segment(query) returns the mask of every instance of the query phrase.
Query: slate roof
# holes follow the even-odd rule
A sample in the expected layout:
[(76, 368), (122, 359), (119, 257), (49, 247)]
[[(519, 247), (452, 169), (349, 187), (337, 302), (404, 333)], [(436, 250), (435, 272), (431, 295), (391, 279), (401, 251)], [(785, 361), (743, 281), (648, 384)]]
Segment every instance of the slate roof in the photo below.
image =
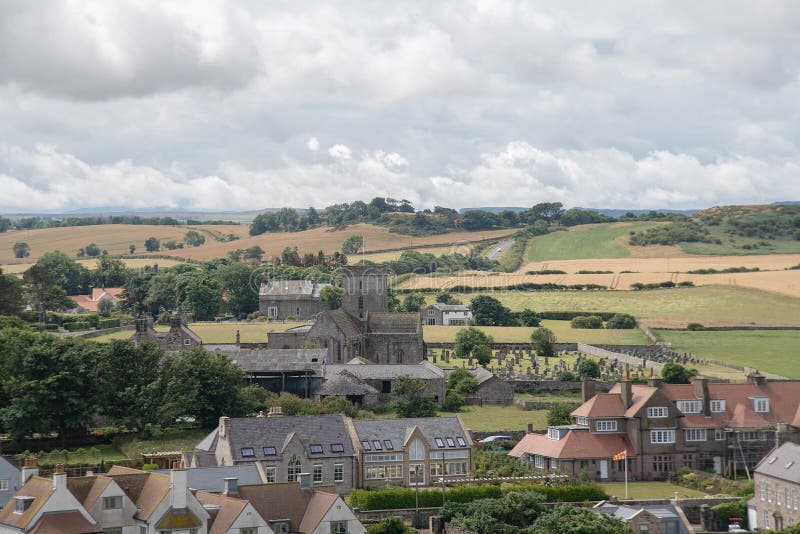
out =
[(367, 314), (367, 331), (371, 334), (389, 333), (392, 334), (416, 334), (420, 326), (420, 315), (416, 313), (371, 312)]
[(480, 385), (494, 377), (495, 375), (485, 368), (483, 367), (478, 367), (470, 371), (475, 377), (477, 383), (480, 387)]
[(508, 454), (515, 457), (520, 457), (526, 454), (562, 459), (601, 458), (609, 458), (618, 453), (627, 450), (629, 456), (635, 456), (635, 450), (624, 434), (594, 434), (586, 430), (570, 430), (559, 440), (552, 440), (545, 434), (532, 433), (526, 434), (523, 438)]
[(416, 364), (327, 364), (324, 369), (325, 377), (333, 377), (345, 370), (354, 376), (362, 380), (387, 380), (394, 379), (400, 376), (407, 375), (424, 379), (438, 379), (444, 377), (444, 371), (440, 368), (426, 361)]
[(437, 445), (435, 438), (445, 439), (449, 437), (454, 439), (460, 437), (464, 439), (468, 448), (473, 443), (465, 431), (458, 417), (431, 417), (424, 418), (379, 419), (373, 420), (353, 420), (352, 424), (359, 442), (365, 440), (371, 442), (378, 439), (382, 445), (384, 440), (391, 440), (394, 450), (402, 450), (407, 437), (413, 428), (417, 427), (428, 442), (432, 450), (443, 450), (462, 449), (467, 448), (459, 445), (456, 440), (456, 447), (448, 447), (445, 440), (443, 448)]
[(365, 383), (348, 371), (344, 370), (326, 380), (317, 393), (322, 396), (336, 396), (359, 395), (377, 395), (379, 392), (373, 387)]
[(470, 311), (468, 306), (463, 304), (452, 304), (434, 303), (427, 307), (436, 309), (440, 311), (449, 311), (468, 312)]
[(259, 296), (273, 298), (281, 300), (290, 300), (310, 298), (318, 299), (321, 291), (324, 287), (330, 285), (326, 283), (317, 283), (307, 280), (274, 280), (260, 285)]
[(621, 505), (605, 502), (601, 502), (594, 506), (592, 510), (605, 513), (626, 521), (632, 518), (641, 512), (645, 511), (660, 519), (679, 519), (679, 515), (671, 505), (649, 505), (637, 506)]
[(243, 349), (235, 348), (231, 350), (218, 350), (237, 363), (247, 372), (289, 371), (302, 370), (311, 370), (316, 375), (322, 376), (322, 365), (327, 355), (327, 349)]
[(800, 479), (800, 445), (790, 442), (786, 442), (769, 452), (756, 467), (753, 472), (767, 476), (785, 480), (796, 484)]
[[(188, 487), (191, 489), (201, 491), (208, 493), (221, 493), (224, 489), (224, 478), (238, 478), (238, 485), (251, 484), (259, 484), (263, 482), (255, 464), (249, 463), (232, 466), (208, 467), (202, 467), (186, 469)], [(152, 472), (164, 475), (169, 476), (169, 470), (157, 470)]]
[[(354, 452), (345, 423), (343, 414), (334, 415), (265, 417), (261, 418), (231, 418), (229, 422), (228, 439), (234, 461), (238, 462), (260, 460), (264, 460), (263, 447), (268, 446), (276, 447), (279, 454), (292, 433), (297, 436), (307, 451), (310, 444), (321, 444), (324, 452), (309, 457), (341, 457), (352, 456)], [(256, 458), (243, 458), (240, 450), (247, 447), (255, 448)], [(330, 447), (331, 443), (341, 443), (344, 449), (344, 453), (333, 453)]]
[(362, 331), (359, 325), (342, 309), (337, 309), (327, 313), (328, 317), (332, 320), (339, 330), (348, 338), (356, 338), (362, 335)]

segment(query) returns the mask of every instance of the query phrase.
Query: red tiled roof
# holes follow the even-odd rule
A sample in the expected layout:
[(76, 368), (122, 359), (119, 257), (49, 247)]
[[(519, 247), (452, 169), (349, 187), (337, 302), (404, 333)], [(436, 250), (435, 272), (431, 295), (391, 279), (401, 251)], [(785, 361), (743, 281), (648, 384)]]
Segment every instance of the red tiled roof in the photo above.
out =
[(521, 457), (524, 453), (559, 459), (608, 458), (626, 449), (629, 456), (635, 456), (635, 450), (627, 439), (624, 434), (594, 434), (586, 430), (570, 430), (559, 440), (550, 440), (547, 435), (534, 433), (528, 434), (509, 452), (509, 456)]
[(581, 417), (623, 417), (625, 412), (620, 395), (608, 393), (599, 393), (580, 406), (571, 413), (572, 416)]

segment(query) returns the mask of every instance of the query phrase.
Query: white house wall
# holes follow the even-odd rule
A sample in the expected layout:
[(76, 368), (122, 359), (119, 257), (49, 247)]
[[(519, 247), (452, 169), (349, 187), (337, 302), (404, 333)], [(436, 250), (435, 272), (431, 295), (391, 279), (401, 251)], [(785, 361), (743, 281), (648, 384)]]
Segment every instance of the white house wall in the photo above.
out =
[(227, 532), (229, 534), (239, 534), (241, 528), (257, 528), (257, 534), (275, 534), (268, 524), (253, 507), (250, 503), (248, 503)]
[[(97, 522), (98, 526), (104, 530), (115, 527), (123, 527), (123, 534), (139, 534), (139, 528), (133, 517), (136, 513), (136, 506), (115, 481), (111, 481), (107, 486), (102, 493), (87, 510)], [(122, 508), (115, 510), (103, 510), (103, 497), (122, 496)]]
[(340, 497), (332, 505), (317, 527), (312, 534), (330, 534), (330, 523), (338, 521), (348, 521), (348, 534), (365, 534), (366, 530), (349, 507), (344, 502)]

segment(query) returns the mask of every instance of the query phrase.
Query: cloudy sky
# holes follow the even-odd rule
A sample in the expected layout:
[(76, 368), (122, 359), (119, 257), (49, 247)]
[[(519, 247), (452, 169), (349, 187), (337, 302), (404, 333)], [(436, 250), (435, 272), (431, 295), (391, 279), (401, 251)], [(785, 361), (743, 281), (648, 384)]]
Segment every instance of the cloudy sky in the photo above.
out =
[(800, 2), (772, 0), (560, 2), (512, 1), (218, 1), (0, 1), (0, 211), (64, 210), (109, 206), (239, 210), (285, 206), (306, 207), (383, 196), (410, 199), (417, 207), (502, 205), (523, 206), (543, 201), (560, 201), (569, 206), (690, 208), (724, 204), (800, 200), (800, 78)]

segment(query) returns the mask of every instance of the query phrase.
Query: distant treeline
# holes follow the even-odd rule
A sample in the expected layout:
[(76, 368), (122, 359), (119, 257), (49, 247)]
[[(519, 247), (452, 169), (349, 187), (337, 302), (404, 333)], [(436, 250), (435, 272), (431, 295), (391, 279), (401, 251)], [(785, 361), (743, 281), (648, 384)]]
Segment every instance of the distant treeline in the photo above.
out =
[(13, 228), (19, 230), (64, 227), (87, 226), (113, 224), (178, 226), (179, 225), (237, 225), (236, 221), (214, 220), (204, 221), (189, 219), (182, 222), (172, 217), (142, 217), (134, 215), (126, 215), (124, 216), (68, 217), (61, 219), (47, 219), (40, 217), (28, 217), (19, 219), (15, 221), (4, 217), (0, 217), (0, 233)]

